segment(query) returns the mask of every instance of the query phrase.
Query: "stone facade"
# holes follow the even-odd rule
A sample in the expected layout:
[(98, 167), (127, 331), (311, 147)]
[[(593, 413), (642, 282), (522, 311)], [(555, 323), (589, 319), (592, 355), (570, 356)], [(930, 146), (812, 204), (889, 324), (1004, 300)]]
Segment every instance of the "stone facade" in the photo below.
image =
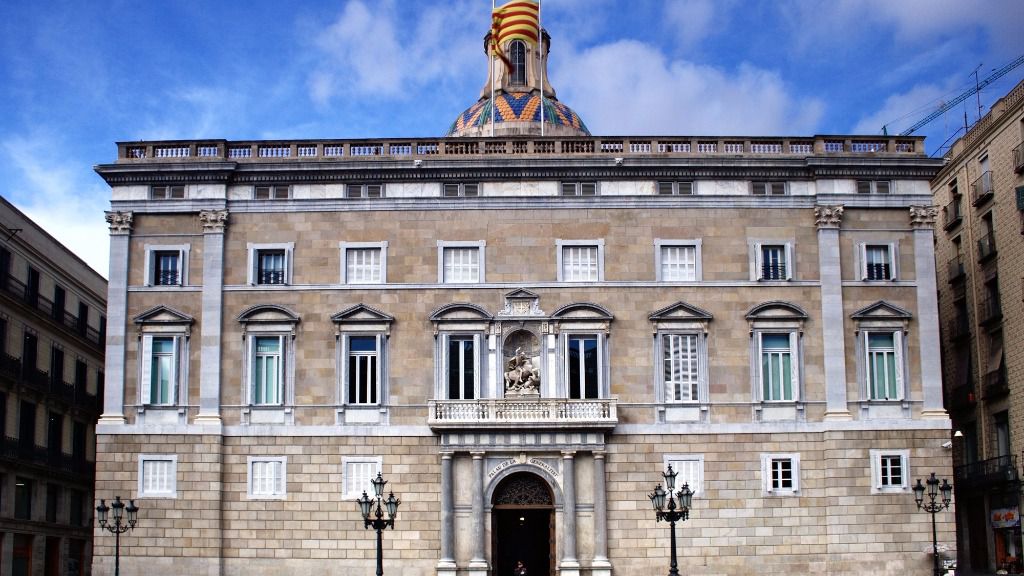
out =
[(943, 207), (941, 221), (936, 231), (936, 256), (940, 270), (939, 293), (943, 328), (944, 372), (948, 402), (955, 427), (961, 434), (954, 445), (959, 499), (970, 502), (959, 514), (959, 547), (962, 565), (984, 570), (1005, 567), (1022, 569), (1020, 527), (993, 527), (991, 516), (997, 511), (1019, 509), (1017, 455), (1024, 430), (1022, 414), (1024, 396), (1024, 244), (1021, 237), (1024, 227), (1024, 84), (1019, 84), (992, 107), (991, 111), (948, 151), (944, 168), (933, 180), (934, 203)]

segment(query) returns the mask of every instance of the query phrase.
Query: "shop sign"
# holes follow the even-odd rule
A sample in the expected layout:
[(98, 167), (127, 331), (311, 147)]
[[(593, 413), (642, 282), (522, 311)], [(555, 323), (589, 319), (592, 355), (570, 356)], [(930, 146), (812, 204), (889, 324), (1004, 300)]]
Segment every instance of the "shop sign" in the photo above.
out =
[(1019, 511), (1017, 507), (1010, 507), (1006, 508), (993, 509), (991, 513), (991, 523), (993, 528), (1010, 528), (1018, 526), (1020, 523)]

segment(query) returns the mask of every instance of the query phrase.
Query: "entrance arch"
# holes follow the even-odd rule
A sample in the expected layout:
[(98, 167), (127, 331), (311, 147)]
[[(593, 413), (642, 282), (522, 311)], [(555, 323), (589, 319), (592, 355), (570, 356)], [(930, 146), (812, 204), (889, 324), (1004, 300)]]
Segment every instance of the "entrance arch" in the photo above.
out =
[(543, 478), (531, 472), (514, 472), (501, 480), (494, 489), (492, 497), (491, 529), (492, 537), (492, 558), (495, 575), (512, 574), (517, 562), (522, 560), (530, 576), (553, 576), (555, 571), (555, 499), (551, 487)]

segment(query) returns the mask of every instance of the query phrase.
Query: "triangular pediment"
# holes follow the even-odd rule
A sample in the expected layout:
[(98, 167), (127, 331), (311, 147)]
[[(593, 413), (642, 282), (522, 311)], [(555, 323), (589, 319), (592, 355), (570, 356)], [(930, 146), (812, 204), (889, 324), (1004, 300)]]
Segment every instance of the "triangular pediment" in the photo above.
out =
[(552, 313), (551, 317), (555, 319), (566, 320), (578, 319), (581, 320), (613, 320), (613, 315), (607, 309), (597, 304), (583, 302), (581, 303), (574, 303), (563, 306)]
[(680, 301), (654, 312), (649, 316), (649, 320), (653, 321), (676, 320), (713, 320), (712, 314), (698, 307)]
[(884, 301), (878, 301), (851, 314), (851, 318), (859, 320), (870, 319), (911, 319), (912, 315), (909, 311)]
[(506, 293), (504, 296), (505, 299), (534, 299), (539, 298), (539, 295), (529, 290), (521, 288), (519, 288)]
[(440, 307), (431, 313), (429, 319), (432, 321), (464, 321), (491, 320), (493, 316), (481, 307), (474, 304), (466, 303), (452, 303)]
[(788, 302), (780, 301), (770, 301), (756, 305), (747, 313), (746, 318), (750, 320), (758, 319), (761, 320), (782, 319), (786, 320), (799, 319), (803, 320), (808, 318), (807, 314), (803, 309), (796, 305)]
[(300, 321), (299, 316), (289, 309), (279, 305), (265, 304), (260, 304), (248, 308), (238, 315), (237, 320), (243, 323), (296, 323)]
[(186, 324), (190, 325), (194, 322), (194, 318), (182, 312), (166, 306), (161, 305), (149, 309), (136, 316), (133, 321), (137, 324)]
[(364, 304), (360, 303), (335, 314), (330, 319), (336, 323), (390, 323), (394, 321), (394, 317)]

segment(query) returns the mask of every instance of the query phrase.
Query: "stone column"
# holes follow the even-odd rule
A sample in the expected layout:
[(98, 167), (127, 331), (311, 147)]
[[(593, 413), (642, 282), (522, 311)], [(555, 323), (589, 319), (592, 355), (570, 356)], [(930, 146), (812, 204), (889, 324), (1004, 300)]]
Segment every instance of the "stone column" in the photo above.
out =
[(608, 551), (607, 530), (607, 502), (605, 465), (606, 455), (605, 451), (595, 451), (593, 455), (594, 461), (594, 480), (593, 484), (594, 502), (594, 558), (592, 564), (592, 576), (611, 576), (611, 565), (607, 556)]
[(220, 414), (221, 328), (222, 321), (224, 234), (228, 218), (227, 210), (205, 210), (200, 212), (199, 217), (204, 233), (201, 337), (199, 413), (195, 420), (196, 424), (220, 426)]
[(104, 408), (98, 424), (124, 424), (125, 360), (128, 271), (129, 267), (129, 247), (133, 216), (132, 212), (106, 212), (106, 220), (109, 224), (110, 236), (110, 254), (107, 303), (107, 334), (105, 348)]
[(485, 546), (484, 507), (484, 452), (472, 452), (472, 474), (473, 478), (472, 493), (472, 557), (468, 566), (470, 576), (486, 576), (488, 568)]
[(580, 566), (577, 558), (576, 543), (576, 499), (575, 488), (574, 451), (562, 451), (563, 463), (562, 471), (563, 483), (563, 520), (562, 543), (562, 557), (559, 568), (560, 576), (578, 576)]
[(945, 410), (943, 401), (938, 310), (933, 230), (938, 210), (933, 206), (910, 206), (911, 227), (913, 231), (918, 319), (918, 335), (920, 350), (920, 366), (923, 394), (922, 418), (948, 419), (948, 415)]
[(441, 548), (441, 557), (437, 566), (437, 572), (438, 576), (446, 575), (455, 576), (457, 567), (454, 557), (454, 502), (453, 479), (453, 452), (441, 452), (441, 528), (440, 532)]
[(824, 418), (828, 420), (852, 420), (847, 404), (847, 388), (845, 358), (845, 331), (839, 235), (844, 207), (840, 206), (815, 206), (815, 215), (818, 232), (819, 252), (819, 269), (821, 288), (822, 331), (824, 352), (824, 362), (827, 406)]

